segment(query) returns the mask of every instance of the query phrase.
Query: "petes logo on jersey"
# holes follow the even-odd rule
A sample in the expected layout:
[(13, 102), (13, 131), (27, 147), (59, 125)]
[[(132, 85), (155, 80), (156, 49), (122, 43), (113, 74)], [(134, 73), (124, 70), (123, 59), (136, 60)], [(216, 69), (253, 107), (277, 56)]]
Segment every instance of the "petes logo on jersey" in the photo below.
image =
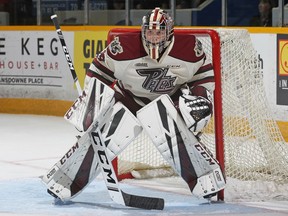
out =
[(195, 41), (195, 49), (194, 47), (195, 54), (198, 58), (199, 57), (204, 53), (202, 44), (197, 38)]
[(119, 37), (115, 37), (113, 41), (110, 43), (109, 48), (110, 52), (114, 55), (119, 54), (117, 53), (122, 53), (123, 51), (123, 49), (119, 41)]
[(150, 92), (161, 93), (167, 93), (171, 92), (174, 88), (174, 86), (173, 84), (176, 78), (177, 77), (166, 76), (167, 73), (169, 69), (167, 68), (154, 68), (150, 69), (140, 69), (136, 70), (139, 75), (141, 76), (145, 76), (146, 78), (142, 85), (143, 88), (147, 90), (150, 90)]

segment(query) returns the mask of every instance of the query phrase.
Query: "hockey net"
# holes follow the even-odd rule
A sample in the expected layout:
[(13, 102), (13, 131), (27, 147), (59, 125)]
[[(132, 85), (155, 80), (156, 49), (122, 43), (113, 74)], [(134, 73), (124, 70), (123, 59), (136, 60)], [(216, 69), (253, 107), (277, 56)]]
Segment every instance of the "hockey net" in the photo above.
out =
[[(261, 65), (256, 52), (253, 47), (248, 30), (241, 29), (217, 29), (213, 30), (197, 29), (175, 29), (175, 33), (195, 34), (202, 43), (207, 56), (212, 59), (214, 67), (216, 88), (214, 93), (215, 103), (213, 119), (203, 132), (201, 136), (201, 140), (217, 158), (225, 172), (226, 177), (235, 178), (241, 180), (254, 180), (273, 181), (279, 183), (288, 183), (288, 145), (283, 138), (276, 122), (273, 118), (268, 106), (263, 83), (263, 74), (261, 70)], [(119, 179), (128, 178), (148, 178), (175, 175), (173, 171), (165, 161), (144, 132), (140, 136), (121, 153), (117, 160), (116, 169), (117, 167)], [(129, 29), (114, 29), (109, 33), (110, 37), (118, 33), (136, 31)]]

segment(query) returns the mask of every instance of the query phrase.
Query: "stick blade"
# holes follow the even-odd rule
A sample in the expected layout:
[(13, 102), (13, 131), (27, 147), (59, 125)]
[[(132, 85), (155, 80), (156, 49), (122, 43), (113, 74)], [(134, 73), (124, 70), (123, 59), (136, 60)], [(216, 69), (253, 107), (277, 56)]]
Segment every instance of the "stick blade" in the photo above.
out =
[(148, 197), (141, 196), (128, 194), (122, 191), (123, 196), (125, 203), (126, 206), (138, 208), (150, 210), (154, 209), (155, 210), (163, 210), (164, 208), (164, 199), (160, 198)]

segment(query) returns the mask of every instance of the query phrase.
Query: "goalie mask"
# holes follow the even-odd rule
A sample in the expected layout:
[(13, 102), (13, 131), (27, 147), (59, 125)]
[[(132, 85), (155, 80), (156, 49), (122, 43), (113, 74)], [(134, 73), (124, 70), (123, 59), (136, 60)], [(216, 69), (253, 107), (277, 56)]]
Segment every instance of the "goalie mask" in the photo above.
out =
[(167, 12), (159, 8), (156, 8), (142, 18), (142, 26), (141, 35), (143, 44), (146, 51), (149, 56), (153, 59), (158, 59), (165, 50), (166, 47), (171, 43), (174, 32), (173, 25), (173, 21), (171, 17), (169, 16)]

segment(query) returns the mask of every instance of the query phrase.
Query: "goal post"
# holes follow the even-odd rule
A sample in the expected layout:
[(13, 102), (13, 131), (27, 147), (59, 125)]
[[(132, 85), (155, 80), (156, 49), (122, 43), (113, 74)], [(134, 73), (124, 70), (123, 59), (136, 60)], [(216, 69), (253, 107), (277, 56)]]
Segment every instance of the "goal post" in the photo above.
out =
[[(202, 133), (201, 140), (215, 156), (224, 172), (227, 177), (243, 180), (252, 180), (273, 181), (280, 184), (288, 182), (288, 145), (284, 140), (275, 120), (273, 118), (267, 102), (263, 80), (263, 75), (261, 71), (257, 54), (253, 47), (249, 32), (244, 29), (214, 29), (174, 28), (174, 34), (195, 35), (202, 42), (203, 48), (208, 58), (211, 58), (213, 64), (215, 75), (214, 108), (214, 112), (212, 120)], [(114, 162), (117, 169), (119, 179), (128, 178), (142, 178), (157, 177), (173, 175), (170, 167), (165, 161), (144, 132), (122, 152)], [(140, 34), (140, 29), (120, 28), (115, 28), (110, 31), (108, 35), (108, 43), (117, 35), (126, 34)], [(224, 192), (223, 190), (218, 193), (218, 200), (224, 200)]]

